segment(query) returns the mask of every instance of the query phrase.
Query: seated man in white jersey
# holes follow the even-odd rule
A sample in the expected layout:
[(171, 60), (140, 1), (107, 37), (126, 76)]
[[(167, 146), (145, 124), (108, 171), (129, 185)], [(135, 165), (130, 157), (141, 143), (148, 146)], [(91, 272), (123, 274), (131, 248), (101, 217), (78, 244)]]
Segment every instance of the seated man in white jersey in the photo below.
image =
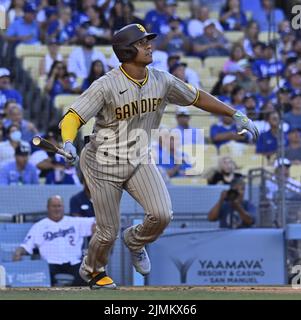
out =
[(22, 255), (32, 254), (34, 249), (38, 247), (41, 258), (47, 261), (49, 265), (52, 286), (56, 286), (56, 274), (71, 274), (74, 278), (72, 286), (86, 285), (79, 276), (78, 272), (82, 258), (82, 248), (84, 237), (92, 236), (94, 225), (94, 218), (88, 218), (64, 216), (64, 207), (62, 198), (57, 195), (49, 198), (47, 204), (48, 216), (33, 225), (29, 231), (23, 243), (16, 249), (13, 260), (17, 261), (22, 259)]

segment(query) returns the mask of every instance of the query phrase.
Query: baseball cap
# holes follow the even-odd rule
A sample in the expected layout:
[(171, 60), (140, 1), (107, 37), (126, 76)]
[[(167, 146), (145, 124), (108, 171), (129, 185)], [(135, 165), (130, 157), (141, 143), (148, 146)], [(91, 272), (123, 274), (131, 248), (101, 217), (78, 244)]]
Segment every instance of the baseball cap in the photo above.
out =
[(33, 3), (26, 3), (24, 6), (24, 13), (35, 13), (37, 10), (37, 8), (35, 4)]
[(215, 27), (215, 21), (211, 19), (207, 19), (203, 24), (203, 28), (205, 29), (207, 27), (211, 25), (214, 25)]
[(10, 77), (10, 75), (11, 75), (9, 70), (6, 68), (0, 68), (0, 78), (3, 77)]
[(31, 152), (31, 148), (29, 143), (22, 141), (24, 142), (21, 142), (18, 146), (15, 151), (15, 155), (26, 156), (28, 156)]
[(175, 0), (166, 0), (165, 4), (167, 5), (165, 6), (177, 6), (177, 1)]
[(229, 74), (227, 75), (223, 78), (222, 83), (223, 86), (231, 83), (235, 81), (236, 81), (236, 76)]
[(187, 64), (183, 62), (177, 62), (173, 64), (170, 68), (169, 72), (172, 73), (179, 67), (182, 66), (187, 67)]
[(274, 167), (277, 168), (283, 165), (285, 166), (289, 166), (287, 167), (291, 166), (291, 161), (289, 159), (285, 158), (279, 158), (280, 159), (276, 159), (274, 162)]
[(178, 107), (176, 113), (176, 115), (181, 115), (190, 116), (190, 113), (187, 107)]
[(290, 128), (287, 133), (289, 134), (292, 133), (296, 132), (301, 133), (301, 129), (299, 128), (295, 128), (297, 127), (293, 128)]

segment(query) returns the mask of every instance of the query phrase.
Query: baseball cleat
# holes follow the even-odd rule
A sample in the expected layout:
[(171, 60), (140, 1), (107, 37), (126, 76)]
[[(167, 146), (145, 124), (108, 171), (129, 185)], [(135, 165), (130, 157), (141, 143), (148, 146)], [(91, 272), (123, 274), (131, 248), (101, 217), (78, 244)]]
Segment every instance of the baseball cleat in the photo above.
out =
[(108, 276), (107, 275), (104, 269), (100, 272), (91, 273), (86, 270), (85, 267), (85, 259), (84, 259), (80, 267), (79, 272), (80, 275), (83, 280), (87, 282), (91, 290), (96, 289), (116, 289), (117, 287), (113, 280)]
[(132, 262), (134, 266), (136, 271), (142, 275), (145, 276), (150, 273), (151, 269), (151, 263), (145, 247), (144, 247), (137, 251), (132, 251), (128, 246), (126, 240), (126, 229), (122, 234), (122, 238), (125, 244), (128, 248), (131, 254)]
[(129, 251), (131, 252), (132, 262), (137, 272), (144, 276), (150, 273), (151, 269), (151, 265), (149, 257), (145, 248), (143, 247), (141, 250), (137, 251)]
[(116, 289), (117, 287), (113, 280), (108, 276), (107, 276), (105, 272), (102, 272), (98, 273), (93, 273), (91, 277), (93, 278), (88, 282), (88, 283), (91, 290), (98, 289)]

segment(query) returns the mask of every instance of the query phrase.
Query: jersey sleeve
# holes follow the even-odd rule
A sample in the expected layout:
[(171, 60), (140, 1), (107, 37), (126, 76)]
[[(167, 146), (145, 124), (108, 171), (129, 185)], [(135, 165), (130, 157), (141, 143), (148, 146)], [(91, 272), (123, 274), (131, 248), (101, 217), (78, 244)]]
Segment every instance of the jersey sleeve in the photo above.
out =
[(99, 111), (103, 108), (104, 102), (104, 91), (102, 83), (99, 81), (95, 81), (90, 87), (79, 96), (71, 106), (70, 109), (78, 115), (82, 121), (84, 123), (88, 122), (92, 117), (96, 116)]
[(35, 225), (29, 230), (29, 231), (26, 236), (21, 246), (22, 247), (30, 254), (34, 253), (33, 252), (34, 247), (35, 249), (36, 243), (35, 244), (36, 233), (37, 229)]
[(186, 83), (171, 74), (165, 73), (169, 75), (169, 89), (167, 95), (167, 103), (178, 104), (176, 105), (187, 106), (192, 105), (198, 100), (199, 96), (199, 92), (196, 88), (191, 85)]

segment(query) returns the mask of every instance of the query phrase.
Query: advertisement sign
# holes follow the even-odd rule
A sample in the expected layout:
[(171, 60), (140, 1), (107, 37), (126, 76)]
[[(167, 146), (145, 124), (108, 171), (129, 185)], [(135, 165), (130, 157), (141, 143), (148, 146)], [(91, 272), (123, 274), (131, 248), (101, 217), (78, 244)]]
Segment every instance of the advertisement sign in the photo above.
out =
[(253, 229), (196, 231), (193, 229), (166, 233), (154, 243), (148, 246), (148, 250), (152, 264), (152, 271), (148, 280), (149, 285), (227, 285), (231, 286), (240, 285), (281, 285), (285, 284), (285, 265), (284, 242), (284, 234), (282, 229)]

